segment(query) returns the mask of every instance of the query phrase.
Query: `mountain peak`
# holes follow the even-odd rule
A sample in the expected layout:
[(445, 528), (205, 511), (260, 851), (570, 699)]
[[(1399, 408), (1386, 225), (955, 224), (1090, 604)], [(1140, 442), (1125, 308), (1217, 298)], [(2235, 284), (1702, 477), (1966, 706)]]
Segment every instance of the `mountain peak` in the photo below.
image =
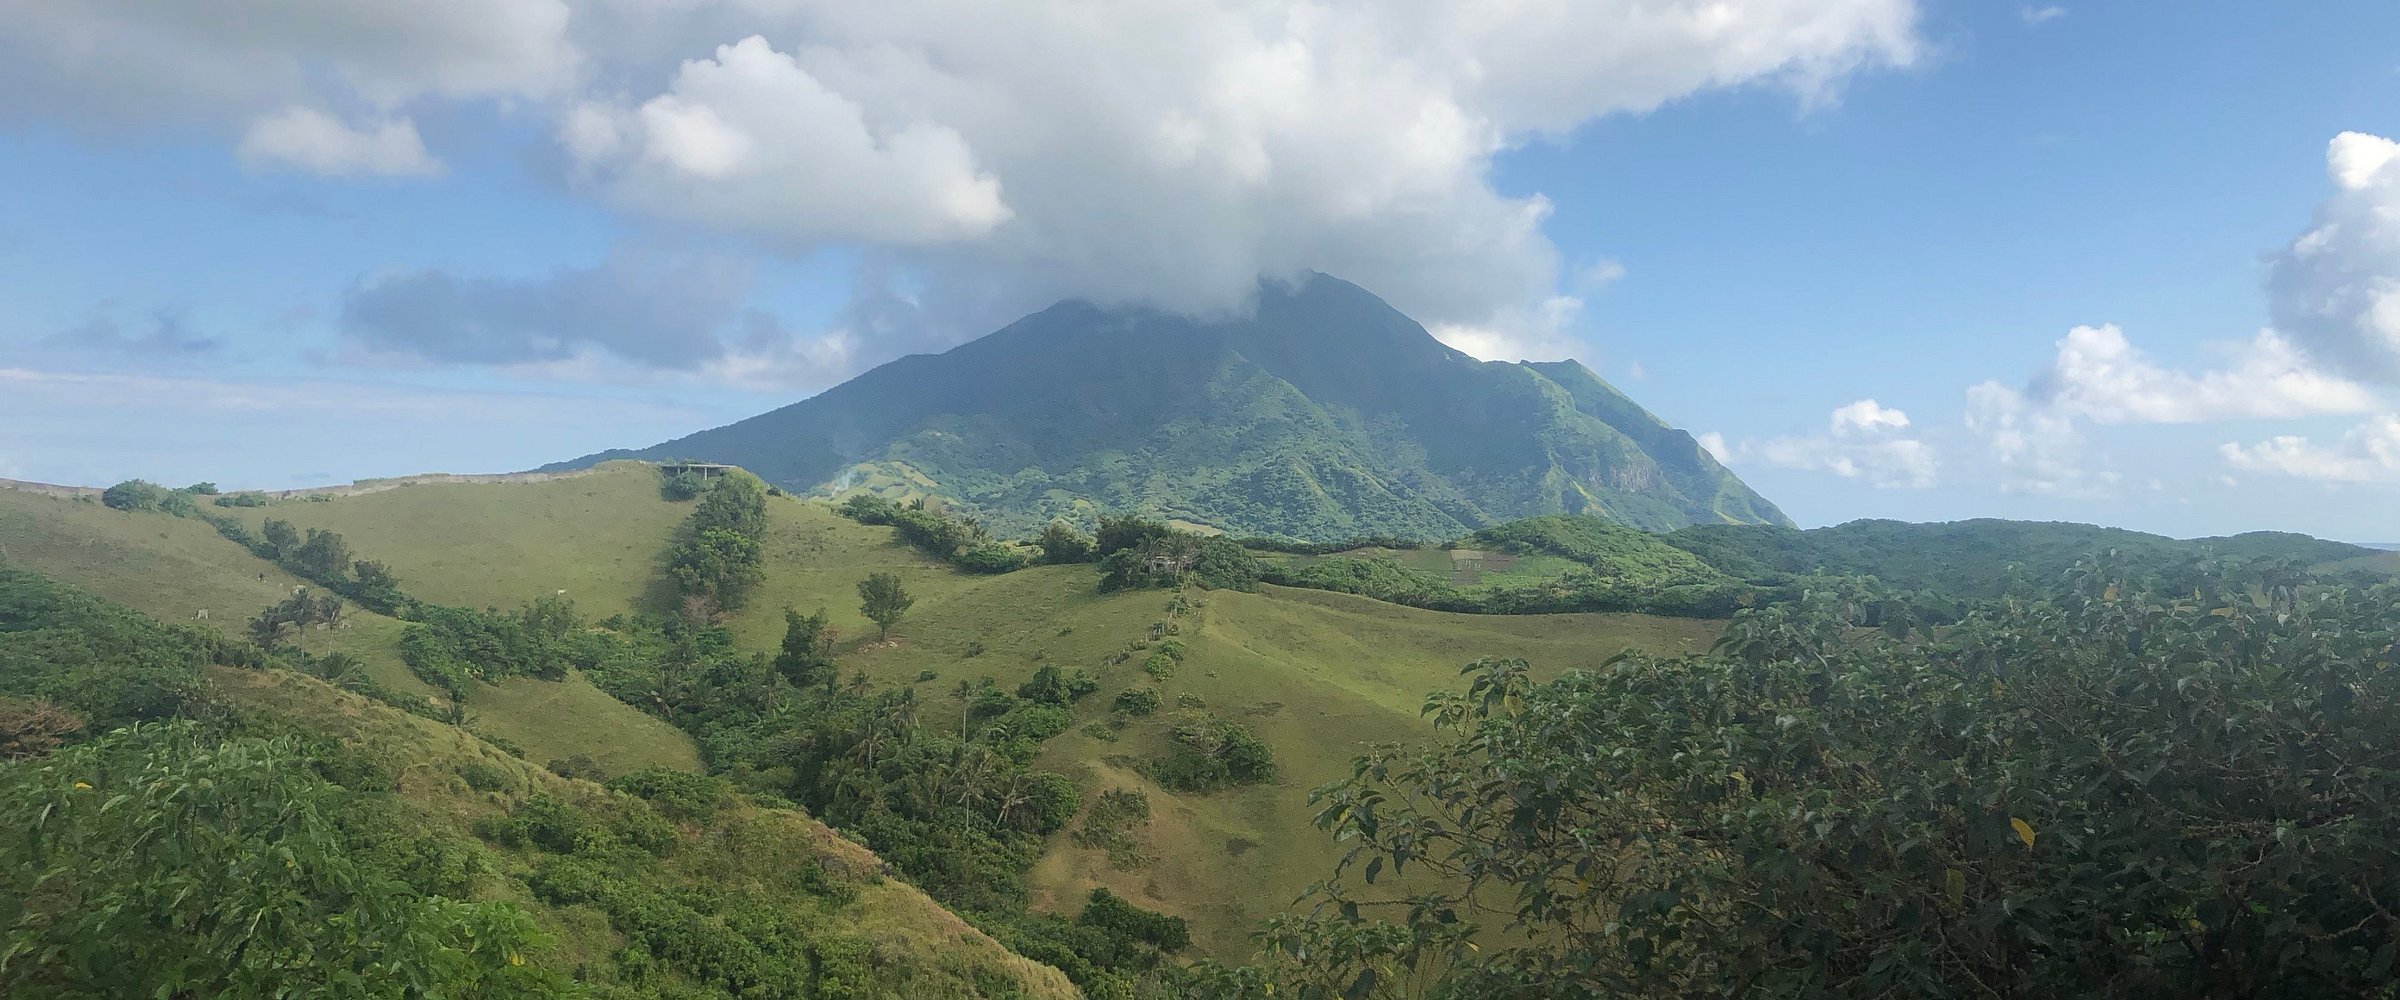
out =
[(860, 487), (901, 495), (933, 495), (980, 512), (997, 530), (1029, 533), (1054, 516), (1087, 520), (1097, 511), (1142, 512), (1244, 533), (1329, 539), (1372, 534), (1443, 540), (1506, 519), (1560, 511), (1597, 513), (1637, 527), (1664, 529), (1692, 523), (1789, 522), (1695, 444), (1576, 362), (1486, 364), (1454, 350), (1365, 288), (1310, 270), (1285, 281), (1265, 280), (1248, 314), (1195, 319), (1146, 307), (1062, 302), (943, 354), (899, 359), (807, 400), (737, 423), (637, 451), (606, 452), (553, 467), (578, 467), (609, 458), (686, 458), (738, 464), (795, 493), (829, 495)]

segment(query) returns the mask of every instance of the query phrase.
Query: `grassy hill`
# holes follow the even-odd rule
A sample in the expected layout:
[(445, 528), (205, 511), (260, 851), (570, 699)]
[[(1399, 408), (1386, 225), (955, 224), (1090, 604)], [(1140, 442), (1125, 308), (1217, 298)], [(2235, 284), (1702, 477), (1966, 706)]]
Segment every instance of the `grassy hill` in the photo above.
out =
[(2288, 533), (2268, 532), (2184, 540), (2129, 530), (2074, 523), (1977, 519), (1926, 524), (1871, 519), (1804, 531), (1766, 526), (1693, 526), (1664, 535), (1663, 540), (1734, 576), (1752, 580), (1779, 574), (1827, 574), (1871, 576), (1892, 587), (1976, 600), (2000, 596), (2017, 580), (2048, 584), (2085, 559), (2107, 559), (2156, 571), (2208, 559), (2282, 559), (2312, 566), (2338, 565), (2375, 572), (2390, 572), (2400, 564), (2364, 547)]
[[(13, 563), (164, 621), (192, 621), (199, 610), (209, 610), (208, 624), (238, 636), (244, 621), (309, 583), (222, 537), (205, 522), (158, 513), (118, 511), (88, 502), (0, 489), (0, 549)], [(518, 603), (535, 595), (504, 597), (508, 585), (491, 582), (555, 572), (555, 578), (598, 579), (561, 568), (575, 566), (565, 535), (552, 535), (540, 545), (495, 546), (516, 557), (517, 577), (498, 560), (476, 560), (474, 573), (446, 573), (450, 539), (433, 520), (418, 521), (416, 532), (396, 531), (349, 508), (349, 504), (438, 520), (445, 507), (487, 525), (514, 512), (533, 525), (557, 524), (550, 502), (568, 482), (497, 487), (433, 487), (432, 503), (408, 490), (345, 499), (342, 503), (290, 501), (247, 511), (253, 523), (273, 515), (305, 526), (334, 527), (391, 542), (392, 557), (449, 600)], [(578, 676), (559, 684), (513, 678), (478, 692), (473, 711), (476, 728), (519, 744), (536, 763), (580, 753), (589, 756), (608, 774), (621, 774), (651, 766), (697, 771), (701, 764), (690, 739), (678, 730), (597, 690)], [(358, 658), (373, 681), (404, 694), (433, 697), (435, 690), (408, 672), (396, 648), (407, 623), (353, 607), (336, 628), (301, 631), (294, 644), (312, 655), (344, 653)], [(602, 497), (638, 496), (631, 483), (655, 483), (655, 472), (634, 466), (586, 478), (615, 480)], [(547, 494), (488, 494), (497, 504), (443, 502), (441, 489), (550, 489)], [(550, 564), (525, 568), (529, 549), (547, 553)]]
[(1375, 534), (1437, 541), (1511, 519), (1550, 513), (1591, 513), (1652, 530), (1696, 523), (1789, 523), (1782, 513), (1713, 459), (1689, 434), (1669, 426), (1580, 364), (1479, 362), (1450, 348), (1363, 288), (1315, 274), (1295, 286), (1265, 285), (1253, 315), (1204, 322), (1154, 311), (1065, 302), (943, 354), (901, 358), (812, 398), (749, 419), (646, 448), (606, 452), (549, 467), (576, 468), (609, 458), (692, 459), (740, 465), (787, 490), (830, 496), (861, 487), (900, 498), (931, 495), (975, 512), (1004, 534), (1028, 535), (1056, 516), (1087, 522), (1100, 510), (1178, 520), (1238, 534), (1329, 540)]
[[(1311, 826), (1306, 791), (1346, 772), (1352, 756), (1371, 743), (1429, 733), (1417, 712), (1427, 691), (1453, 684), (1461, 665), (1482, 656), (1526, 656), (1548, 673), (1593, 664), (1628, 646), (1664, 652), (1707, 646), (1718, 623), (1633, 615), (1472, 616), (1406, 608), (1348, 595), (1267, 586), (1259, 593), (1206, 592), (1188, 614), (1169, 615), (1167, 591), (1100, 592), (1092, 566), (1046, 566), (993, 576), (965, 575), (894, 541), (890, 530), (845, 520), (820, 501), (769, 500), (765, 576), (749, 606), (728, 620), (741, 649), (771, 651), (783, 635), (783, 609), (826, 610), (839, 636), (835, 653), (843, 674), (862, 673), (877, 687), (916, 687), (927, 727), (957, 724), (956, 681), (987, 678), (1011, 690), (1046, 664), (1092, 672), (1102, 688), (1075, 708), (1075, 727), (1046, 743), (1037, 765), (1074, 778), (1088, 803), (1110, 788), (1141, 788), (1156, 807), (1139, 849), (1154, 860), (1127, 871), (1059, 834), (1031, 876), (1041, 902), (1072, 912), (1093, 886), (1105, 886), (1142, 906), (1190, 918), (1201, 951), (1239, 957), (1255, 921), (1276, 911), (1330, 866), (1336, 847)], [(509, 606), (563, 589), (596, 618), (643, 605), (660, 551), (690, 506), (661, 500), (656, 471), (632, 464), (575, 480), (537, 484), (431, 485), (318, 502), (293, 500), (238, 512), (254, 525), (268, 516), (343, 532), (357, 556), (390, 563), (414, 596), (447, 603)], [(155, 562), (180, 552), (179, 570), (202, 590), (238, 592), (241, 579), (263, 573), (274, 583), (235, 608), (247, 615), (280, 597), (294, 581), (194, 520), (0, 493), (0, 501), (46, 514), (0, 540), (47, 538), (40, 551), (105, 551), (100, 560), (50, 559), (35, 568), (102, 593), (138, 598)], [(584, 752), (613, 774), (648, 766), (695, 768), (699, 760), (683, 734), (571, 677), (560, 684), (519, 677), (479, 688), (470, 703), (476, 729), (519, 744), (533, 763)], [(1166, 752), (1170, 712), (1184, 698), (1251, 726), (1274, 750), (1281, 771), (1274, 784), (1199, 794), (1172, 792), (1137, 774), (1135, 764)], [(379, 681), (423, 693), (392, 650), (402, 624), (354, 610), (344, 627), (300, 639), (311, 652), (345, 651), (366, 658)], [(858, 606), (856, 582), (872, 571), (897, 573), (917, 600), (889, 642), (878, 642)], [(1162, 689), (1168, 709), (1101, 738), (1110, 700), (1124, 689), (1152, 686)], [(1165, 637), (1186, 650), (1172, 677), (1155, 682), (1141, 664)], [(234, 630), (240, 622), (220, 611), (211, 621)], [(1172, 621), (1173, 637), (1151, 634)], [(175, 614), (180, 603), (148, 605)]]
[[(799, 813), (733, 803), (703, 820), (684, 820), (675, 850), (653, 866), (617, 872), (631, 890), (670, 894), (692, 888), (715, 897), (773, 896), (792, 919), (816, 925), (815, 933), (854, 942), (879, 957), (872, 983), (878, 995), (947, 998), (1012, 995), (1034, 998), (1070, 998), (1080, 995), (1057, 971), (1014, 954), (904, 883), (877, 876), (881, 865), (869, 852)], [(221, 697), (263, 720), (326, 735), (385, 772), (411, 832), (468, 853), (454, 863), (475, 872), (473, 897), (505, 900), (526, 909), (555, 943), (528, 960), (560, 970), (592, 969), (603, 983), (618, 977), (601, 971), (630, 942), (627, 930), (600, 908), (554, 903), (528, 886), (554, 854), (532, 846), (513, 850), (478, 839), (477, 825), (506, 817), (541, 796), (601, 811), (612, 795), (589, 782), (562, 778), (448, 726), (410, 716), (290, 672), (216, 668), (209, 675)]]

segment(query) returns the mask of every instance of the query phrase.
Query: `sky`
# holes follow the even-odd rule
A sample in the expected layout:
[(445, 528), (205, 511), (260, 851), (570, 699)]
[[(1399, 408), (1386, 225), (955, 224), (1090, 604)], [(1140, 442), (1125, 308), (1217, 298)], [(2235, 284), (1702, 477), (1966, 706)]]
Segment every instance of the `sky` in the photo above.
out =
[(896, 356), (953, 347), (1064, 297), (1238, 314), (1260, 280), (1313, 268), (1358, 282), (1479, 358), (1581, 360), (1703, 444), (1802, 524), (1989, 516), (2087, 521), (2188, 536), (2277, 528), (2365, 542), (2400, 539), (2400, 6), (2384, 0), (2279, 5), (1793, 0), (1301, 3), (1271, 0), (786, 3), (773, 0), (124, 0), (19, 0), (0, 27), (0, 477), (95, 485), (131, 478), (277, 488), (428, 471), (507, 471), (716, 426), (802, 398)]

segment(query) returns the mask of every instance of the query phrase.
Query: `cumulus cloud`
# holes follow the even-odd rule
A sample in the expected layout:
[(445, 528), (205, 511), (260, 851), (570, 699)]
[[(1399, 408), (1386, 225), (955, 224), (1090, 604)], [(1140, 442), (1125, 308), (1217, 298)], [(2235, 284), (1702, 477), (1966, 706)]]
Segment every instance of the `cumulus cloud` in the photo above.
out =
[(1938, 451), (1925, 440), (1904, 434), (1912, 424), (1904, 411), (1883, 406), (1871, 399), (1861, 399), (1832, 410), (1824, 433), (1779, 437), (1729, 446), (1722, 435), (1712, 432), (1699, 437), (1700, 445), (1721, 461), (1756, 460), (1782, 467), (1827, 472), (1846, 478), (1863, 480), (1878, 488), (1929, 488), (1939, 480)]
[(2029, 6), (2019, 8), (2019, 16), (2027, 25), (2039, 25), (2064, 16), (2068, 13), (2067, 8), (2057, 5)]
[(2340, 443), (2331, 446), (2315, 444), (2305, 436), (2281, 435), (2247, 446), (2231, 442), (2221, 445), (2220, 454), (2227, 463), (2237, 469), (2336, 483), (2400, 483), (2400, 415), (2382, 414), (2349, 431)]
[(2192, 371), (2167, 368), (2133, 345), (2115, 325), (2077, 326), (2057, 342), (2054, 357), (2019, 388), (1991, 380), (1969, 387), (1964, 420), (1967, 429), (1985, 440), (1993, 459), (2013, 476), (2008, 488), (2055, 494), (2092, 493), (2097, 476), (2086, 468), (2086, 424), (2180, 424), (2367, 412), (2379, 403), (2373, 391), (2357, 383), (2318, 369), (2283, 336), (2268, 329), (2247, 343), (2226, 349), (2224, 367)]
[(1207, 4), (1128, 4), (1099, 19), (1071, 2), (965, 8), (917, 2), (813, 6), (682, 69), (656, 96), (578, 109), (561, 137), (607, 198), (654, 214), (763, 235), (794, 246), (844, 238), (960, 247), (929, 272), (939, 282), (964, 263), (1050, 296), (1144, 301), (1196, 312), (1237, 307), (1266, 276), (1321, 268), (1391, 295), (1401, 308), (1503, 354), (1552, 347), (1544, 325), (1562, 283), (1556, 254), (1539, 230), (1549, 204), (1538, 196), (1503, 197), (1486, 180), (1491, 157), (1514, 142), (1713, 88), (1774, 80), (1815, 95), (1853, 70), (1911, 59), (1914, 7), (1903, 0), (1855, 0), (1813, 5), (1620, 2), (1468, 11), (1449, 5), (1325, 5), (1229, 0)]
[(2311, 227), (2287, 248), (2270, 257), (2267, 284), (2275, 327), (2297, 339), (2309, 352), (2361, 378), (2400, 384), (2400, 142), (2367, 133), (2345, 132), (2329, 141), (2326, 170), (2336, 190), (2317, 209)]
[(253, 166), (282, 165), (331, 176), (364, 175), (432, 175), (442, 172), (442, 165), (427, 152), (413, 122), (405, 118), (378, 121), (358, 128), (316, 109), (296, 107), (252, 122), (237, 148), (238, 155)]
[(1904, 411), (1882, 406), (1872, 399), (1862, 399), (1833, 410), (1830, 421), (1832, 432), (1837, 436), (1874, 433), (1879, 431), (1904, 429), (1910, 426), (1910, 421)]
[(615, 201), (650, 212), (809, 246), (821, 241), (852, 241), (903, 246), (974, 240), (1012, 217), (996, 178), (978, 168), (966, 141), (954, 129), (886, 108), (875, 112), (829, 88), (794, 59), (755, 35), (718, 48), (712, 58), (685, 62), (665, 92), (636, 106), (588, 102), (569, 113), (560, 138), (582, 169), (584, 180)]
[(1852, 74), (1915, 60), (1916, 0), (1625, 0), (1492, 6), (1283, 0), (1142, 0), (1096, 9), (1077, 0), (967, 6), (930, 0), (778, 5), (747, 0), (445, 0), (400, 4), (368, 0), (91, 3), (33, 0), (14, 6), (0, 49), (0, 115), (128, 122), (198, 122), (226, 129), (253, 159), (332, 173), (427, 173), (439, 162), (413, 126), (457, 102), (479, 102), (544, 125), (578, 190), (651, 220), (736, 234), (791, 253), (831, 245), (887, 254), (934, 298), (988, 309), (950, 317), (972, 336), (1058, 297), (1137, 301), (1200, 314), (1241, 309), (1261, 279), (1319, 269), (1359, 281), (1413, 315), (1495, 355), (1560, 356), (1573, 350), (1572, 305), (1619, 269), (1573, 273), (1541, 230), (1550, 204), (1538, 194), (1501, 194), (1489, 181), (1494, 156), (1511, 147), (1712, 90), (1771, 85), (1821, 104)]
[(2279, 418), (2364, 411), (2375, 406), (2375, 395), (2362, 385), (2317, 369), (2279, 333), (2268, 329), (2232, 352), (2229, 367), (2188, 373), (2164, 367), (2133, 346), (2116, 325), (2077, 326), (2057, 343), (2054, 360), (2031, 379), (2025, 393), (2031, 400), (2069, 416), (2104, 423), (2191, 423), (2246, 418)]

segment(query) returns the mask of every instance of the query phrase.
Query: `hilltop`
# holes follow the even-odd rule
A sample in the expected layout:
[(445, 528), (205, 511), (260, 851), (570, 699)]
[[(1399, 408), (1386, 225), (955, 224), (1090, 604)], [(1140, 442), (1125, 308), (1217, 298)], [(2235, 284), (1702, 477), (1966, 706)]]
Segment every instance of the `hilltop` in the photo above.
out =
[(788, 491), (825, 496), (861, 488), (901, 498), (931, 496), (974, 512), (1001, 534), (1026, 535), (1058, 516), (1087, 524), (1098, 511), (1141, 513), (1235, 534), (1326, 540), (1372, 535), (1434, 541), (1517, 518), (1553, 513), (1589, 513), (1653, 531), (1693, 524), (1790, 522), (1709, 455), (1687, 433), (1669, 426), (1578, 362), (1482, 363), (1439, 342), (1420, 325), (1356, 285), (1314, 273), (1295, 285), (1265, 284), (1251, 315), (1202, 320), (1146, 309), (1064, 302), (945, 353), (901, 358), (806, 400), (736, 423), (644, 448), (603, 452), (545, 468), (570, 470), (614, 458), (683, 459), (740, 465)]

